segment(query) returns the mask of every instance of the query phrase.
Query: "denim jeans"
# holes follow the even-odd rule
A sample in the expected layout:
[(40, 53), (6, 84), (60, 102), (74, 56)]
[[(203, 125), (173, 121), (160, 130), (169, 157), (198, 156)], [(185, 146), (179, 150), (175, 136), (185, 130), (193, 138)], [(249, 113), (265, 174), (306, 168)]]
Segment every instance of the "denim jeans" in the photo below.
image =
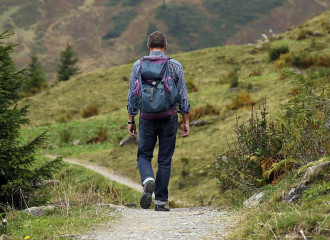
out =
[[(177, 115), (164, 119), (147, 120), (140, 117), (139, 126), (139, 139), (137, 161), (142, 183), (148, 178), (151, 178), (155, 179), (156, 186), (154, 193), (155, 193), (155, 200), (159, 202), (166, 202), (168, 199), (168, 186), (171, 173), (171, 166), (172, 158), (175, 149), (176, 135), (178, 127), (178, 117)], [(157, 136), (159, 140), (158, 165), (158, 170), (156, 175), (156, 179), (154, 178), (154, 174), (151, 163), (152, 158), (155, 145), (157, 141)]]

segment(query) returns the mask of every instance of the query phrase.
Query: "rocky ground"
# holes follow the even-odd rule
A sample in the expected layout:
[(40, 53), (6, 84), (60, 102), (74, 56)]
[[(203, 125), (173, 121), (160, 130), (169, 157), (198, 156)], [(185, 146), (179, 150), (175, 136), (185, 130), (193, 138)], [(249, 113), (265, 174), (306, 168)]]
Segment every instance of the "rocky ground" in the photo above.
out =
[(169, 212), (156, 212), (152, 209), (146, 210), (125, 208), (127, 207), (118, 206), (116, 210), (112, 214), (117, 216), (115, 221), (97, 227), (87, 234), (76, 238), (77, 239), (102, 240), (119, 239), (164, 239), (168, 240), (173, 239), (224, 239), (233, 224), (233, 220), (228, 212), (223, 212), (218, 209), (209, 207), (179, 208), (173, 209)]

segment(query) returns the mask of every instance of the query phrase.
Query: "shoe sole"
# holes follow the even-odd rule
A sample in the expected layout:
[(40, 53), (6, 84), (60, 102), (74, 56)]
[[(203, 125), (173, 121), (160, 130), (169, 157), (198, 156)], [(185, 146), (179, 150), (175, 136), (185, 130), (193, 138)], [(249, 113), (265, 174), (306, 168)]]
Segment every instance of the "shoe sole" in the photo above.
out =
[(145, 209), (149, 209), (151, 205), (152, 199), (152, 194), (154, 191), (155, 187), (155, 183), (153, 181), (150, 183), (148, 182), (145, 187), (143, 194), (141, 198), (140, 203), (141, 208)]
[(155, 208), (155, 211), (170, 211), (170, 209), (166, 210), (168, 209), (165, 209)]

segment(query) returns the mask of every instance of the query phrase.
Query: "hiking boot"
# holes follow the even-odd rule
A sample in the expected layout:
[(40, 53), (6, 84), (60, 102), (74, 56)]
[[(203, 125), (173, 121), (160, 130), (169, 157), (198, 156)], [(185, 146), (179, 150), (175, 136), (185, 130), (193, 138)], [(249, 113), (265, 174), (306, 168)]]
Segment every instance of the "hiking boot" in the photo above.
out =
[(155, 211), (170, 211), (170, 209), (168, 205), (166, 204), (162, 204), (164, 205), (156, 205), (155, 207)]
[(140, 203), (141, 208), (145, 209), (149, 209), (150, 206), (152, 202), (152, 195), (154, 191), (155, 187), (155, 182), (153, 180), (149, 180), (146, 184), (145, 182), (143, 193), (141, 198)]

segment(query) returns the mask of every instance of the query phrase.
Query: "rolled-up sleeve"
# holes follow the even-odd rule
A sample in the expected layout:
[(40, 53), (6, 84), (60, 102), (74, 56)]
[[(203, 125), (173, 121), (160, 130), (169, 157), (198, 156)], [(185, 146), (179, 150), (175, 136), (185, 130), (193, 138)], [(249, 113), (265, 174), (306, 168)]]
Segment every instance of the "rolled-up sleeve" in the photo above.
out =
[(173, 75), (175, 76), (175, 80), (178, 92), (178, 102), (179, 104), (178, 113), (182, 115), (185, 113), (189, 113), (190, 111), (190, 106), (188, 98), (187, 90), (184, 75), (183, 68), (181, 64), (177, 61), (172, 59), (171, 62), (171, 73), (172, 77)]
[(134, 64), (132, 69), (130, 81), (128, 94), (127, 99), (127, 110), (130, 115), (135, 116), (137, 115), (138, 111), (139, 110), (133, 107), (132, 106), (130, 102), (130, 98), (133, 93), (135, 85), (135, 82), (138, 77), (138, 72), (140, 68), (140, 61), (136, 61)]

